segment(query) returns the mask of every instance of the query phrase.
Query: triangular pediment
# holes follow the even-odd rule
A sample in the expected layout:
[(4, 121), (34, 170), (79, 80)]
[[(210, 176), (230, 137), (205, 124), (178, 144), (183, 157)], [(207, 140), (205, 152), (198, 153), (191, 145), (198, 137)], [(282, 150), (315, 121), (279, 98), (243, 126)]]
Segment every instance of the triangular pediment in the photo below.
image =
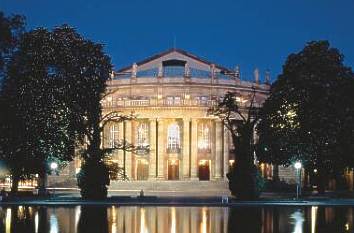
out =
[[(143, 60), (136, 63), (138, 70), (147, 70), (160, 67), (162, 65), (170, 64), (171, 65), (176, 64), (174, 65), (181, 64), (187, 64), (188, 67), (206, 71), (210, 70), (211, 66), (214, 65), (217, 72), (224, 71), (228, 71), (228, 69), (203, 59), (197, 56), (180, 49), (171, 49), (164, 52), (155, 55)], [(133, 66), (128, 66), (117, 71), (119, 72), (131, 72)]]

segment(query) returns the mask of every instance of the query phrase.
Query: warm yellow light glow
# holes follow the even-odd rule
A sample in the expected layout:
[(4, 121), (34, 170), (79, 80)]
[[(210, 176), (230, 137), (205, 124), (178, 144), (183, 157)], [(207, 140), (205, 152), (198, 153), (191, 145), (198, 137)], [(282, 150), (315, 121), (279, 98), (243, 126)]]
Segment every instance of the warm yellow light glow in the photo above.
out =
[(185, 97), (185, 99), (190, 99), (190, 95), (188, 94), (186, 94)]
[(176, 233), (176, 211), (175, 207), (172, 207), (171, 210), (171, 227), (170, 232), (172, 233)]
[(78, 224), (80, 219), (81, 213), (81, 208), (80, 206), (76, 206), (75, 209), (75, 228), (77, 232), (78, 230)]
[(202, 209), (202, 220), (200, 224), (201, 233), (207, 233), (207, 210), (204, 206)]
[(229, 160), (229, 165), (232, 166), (235, 162), (235, 160)]
[(158, 94), (157, 97), (158, 99), (162, 99), (162, 95), (160, 94)]
[(112, 223), (111, 232), (113, 233), (117, 233), (117, 226), (116, 211), (115, 206), (112, 206)]
[(5, 229), (6, 233), (10, 233), (11, 231), (11, 217), (12, 213), (11, 212), (11, 208), (7, 208), (6, 211), (5, 227)]
[(243, 103), (247, 102), (247, 99), (245, 99), (241, 97), (236, 97), (236, 101), (239, 102)]
[(177, 160), (175, 159), (171, 159), (170, 161), (170, 165), (177, 165)]
[(348, 231), (349, 231), (349, 223), (346, 223), (345, 226), (345, 230)]
[(316, 228), (317, 214), (318, 208), (317, 206), (313, 206), (312, 208), (311, 206), (311, 233), (316, 233)]
[(35, 220), (34, 218), (35, 222), (35, 233), (38, 233), (39, 221), (39, 217), (38, 210), (35, 214)]
[(208, 164), (209, 161), (207, 160), (200, 160), (199, 162), (199, 166), (200, 165), (204, 166)]
[(141, 208), (140, 211), (140, 233), (148, 233), (148, 229), (147, 228), (146, 223), (145, 208)]

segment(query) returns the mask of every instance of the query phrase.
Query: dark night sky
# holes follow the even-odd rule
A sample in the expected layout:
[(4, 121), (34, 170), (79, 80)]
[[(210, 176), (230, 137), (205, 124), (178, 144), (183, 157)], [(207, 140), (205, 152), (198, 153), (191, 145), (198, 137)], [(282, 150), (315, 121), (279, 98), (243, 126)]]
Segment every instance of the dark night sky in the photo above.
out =
[(171, 1), (165, 0), (64, 0), (57, 1), (39, 0), (0, 0), (0, 9), (6, 14), (17, 13), (27, 16), (27, 29), (43, 26), (49, 28), (66, 23), (75, 27), (81, 33), (88, 38), (106, 45), (106, 51), (111, 57), (116, 68), (129, 65), (146, 57), (173, 47), (173, 38), (176, 37), (177, 47), (188, 51), (213, 62), (232, 68), (237, 64), (240, 65), (242, 74), (249, 77), (253, 72), (254, 67), (258, 67), (262, 73), (269, 68), (273, 77), (280, 73), (282, 65), (288, 54), (301, 50), (305, 43), (312, 40), (324, 39), (329, 40), (332, 46), (339, 48), (345, 56), (345, 64), (354, 67), (354, 0), (246, 0), (242, 1), (232, 0), (188, 0)]

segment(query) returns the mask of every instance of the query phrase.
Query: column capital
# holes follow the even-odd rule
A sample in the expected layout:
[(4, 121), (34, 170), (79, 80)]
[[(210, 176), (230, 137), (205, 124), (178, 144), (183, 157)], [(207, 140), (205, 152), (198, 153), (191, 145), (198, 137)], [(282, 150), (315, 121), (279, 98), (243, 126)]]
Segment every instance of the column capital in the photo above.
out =
[(216, 121), (214, 122), (221, 123), (223, 122), (223, 120), (219, 118), (215, 118), (214, 120)]

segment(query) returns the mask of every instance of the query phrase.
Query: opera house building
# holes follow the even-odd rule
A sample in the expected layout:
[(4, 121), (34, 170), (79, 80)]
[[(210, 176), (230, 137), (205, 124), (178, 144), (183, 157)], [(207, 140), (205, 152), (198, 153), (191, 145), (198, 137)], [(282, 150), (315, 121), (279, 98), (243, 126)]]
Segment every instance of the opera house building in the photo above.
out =
[[(135, 119), (122, 122), (107, 123), (102, 134), (104, 147), (114, 147), (117, 142), (127, 141), (135, 146), (135, 150), (116, 150), (111, 157), (110, 162), (115, 164), (123, 171), (125, 179), (112, 175), (110, 189), (162, 190), (169, 191), (201, 190), (212, 189), (224, 193), (228, 193), (227, 180), (226, 175), (230, 166), (234, 161), (233, 147), (229, 133), (221, 120), (217, 117), (208, 115), (208, 109), (216, 104), (228, 92), (236, 92), (240, 95), (237, 100), (241, 106), (247, 106), (255, 89), (255, 98), (256, 104), (261, 105), (267, 97), (269, 90), (269, 74), (266, 75), (261, 83), (258, 70), (254, 70), (254, 75), (246, 81), (241, 77), (239, 68), (229, 69), (198, 57), (185, 51), (177, 49), (171, 49), (116, 71), (107, 84), (107, 94), (102, 101), (103, 116), (114, 111), (127, 115), (134, 113)], [(75, 182), (75, 174), (80, 170), (80, 160), (73, 162), (57, 176), (49, 176), (49, 186), (63, 185)], [(271, 176), (272, 170), (270, 165), (263, 165), (262, 171), (267, 177)], [(149, 150), (139, 149), (149, 146)]]

